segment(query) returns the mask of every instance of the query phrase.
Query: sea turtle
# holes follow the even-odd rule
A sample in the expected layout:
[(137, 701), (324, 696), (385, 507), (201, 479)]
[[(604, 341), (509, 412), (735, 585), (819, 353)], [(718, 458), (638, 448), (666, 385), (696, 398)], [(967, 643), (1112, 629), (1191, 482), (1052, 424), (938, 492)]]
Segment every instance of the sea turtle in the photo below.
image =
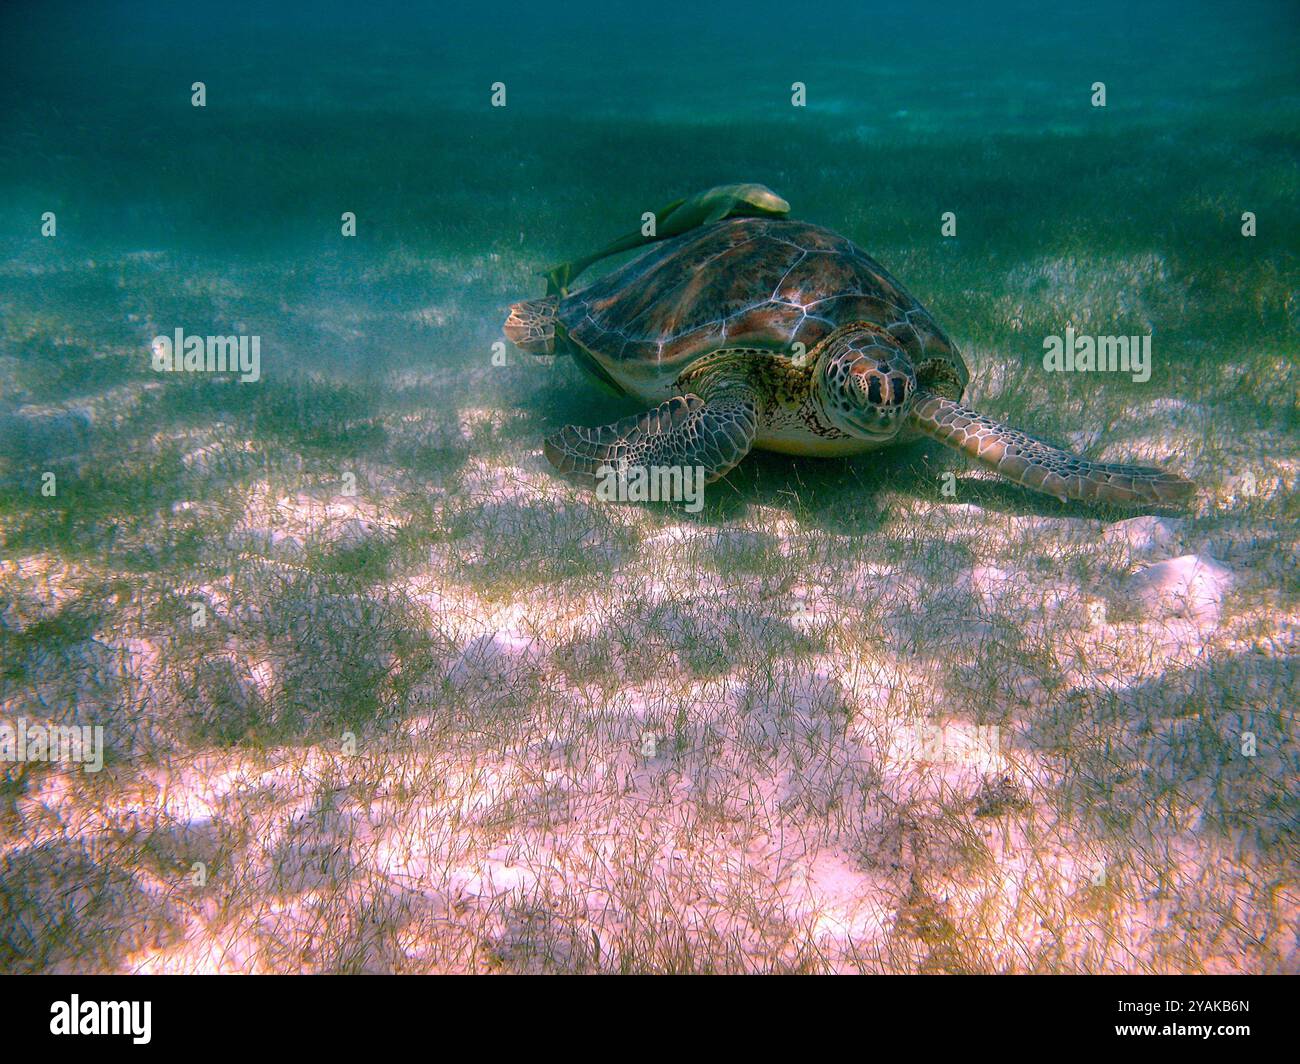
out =
[(1102, 503), (1164, 505), (1184, 502), (1195, 493), (1195, 484), (1176, 474), (1138, 466), (1093, 463), (960, 405), (970, 375), (957, 349), (926, 311), (882, 266), (847, 239), (819, 226), (783, 218), (743, 216), (705, 225), (647, 249), (640, 256), (567, 296), (553, 295), (512, 305), (504, 334), (523, 351), (538, 355), (566, 353), (615, 390), (655, 405), (646, 412), (597, 428), (569, 426), (546, 439), (543, 453), (560, 472), (593, 481), (620, 467), (702, 468), (705, 483), (726, 474), (754, 447), (801, 455), (835, 456), (859, 453), (925, 435), (954, 448), (1018, 483), (1060, 498)]

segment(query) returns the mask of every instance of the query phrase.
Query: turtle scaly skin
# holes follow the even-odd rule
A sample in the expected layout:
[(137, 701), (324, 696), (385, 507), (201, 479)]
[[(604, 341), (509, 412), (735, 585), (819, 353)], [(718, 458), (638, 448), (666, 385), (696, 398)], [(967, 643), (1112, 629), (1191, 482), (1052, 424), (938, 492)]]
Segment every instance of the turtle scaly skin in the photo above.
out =
[(724, 475), (754, 447), (796, 454), (830, 456), (865, 452), (925, 435), (957, 449), (1018, 483), (1063, 498), (1105, 503), (1169, 505), (1185, 501), (1196, 491), (1191, 481), (1161, 470), (1090, 462), (959, 405), (970, 375), (957, 349), (927, 312), (882, 266), (846, 239), (820, 227), (782, 218), (727, 219), (659, 244), (578, 291), (515, 304), (505, 325), (507, 338), (532, 354), (566, 353), (614, 389), (653, 405), (644, 413), (595, 429), (570, 426), (546, 440), (545, 455), (560, 472), (593, 479), (622, 464), (700, 467), (707, 482)]
[(1183, 477), (1156, 469), (1118, 464), (1094, 463), (1062, 450), (951, 401), (934, 396), (924, 396), (914, 406), (910, 417), (927, 435), (967, 454), (1009, 479), (1060, 498), (1118, 504), (1175, 504), (1185, 501), (1195, 487)]

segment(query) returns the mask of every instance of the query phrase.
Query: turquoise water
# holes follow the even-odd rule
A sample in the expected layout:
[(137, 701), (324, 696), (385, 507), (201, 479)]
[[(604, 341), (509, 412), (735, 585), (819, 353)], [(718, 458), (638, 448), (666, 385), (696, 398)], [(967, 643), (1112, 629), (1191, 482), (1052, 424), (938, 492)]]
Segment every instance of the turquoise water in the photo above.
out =
[[(1295, 57), (1300, 19), (1293, 4), (1099, 4), (1066, 16), (1027, 2), (904, 10), (894, 5), (673, 5), (637, 12), (610, 5), (438, 4), (414, 15), (403, 5), (11, 4), (4, 8), (4, 111), (0, 123), (0, 234), (9, 264), (5, 293), (22, 307), (37, 299), (82, 337), (138, 344), (147, 330), (111, 320), (130, 313), (157, 322), (242, 319), (262, 332), (282, 368), (301, 362), (342, 371), (466, 356), (491, 341), (503, 302), (529, 288), (530, 269), (599, 245), (669, 199), (726, 181), (760, 180), (787, 196), (798, 215), (850, 234), (927, 296), (950, 295), (935, 313), (958, 334), (993, 325), (965, 293), (1034, 253), (1151, 248), (1186, 261), (1207, 287), (1207, 318), (1221, 319), (1216, 276), (1257, 270), (1293, 280), (1300, 86)], [(142, 255), (141, 276), (111, 293), (64, 289), (47, 275), (77, 261)], [(433, 332), (331, 333), (361, 308), (405, 310), (435, 302), (445, 309)], [(197, 274), (228, 281), (224, 295), (177, 298)], [(1257, 211), (1260, 235), (1247, 248), (1232, 239), (1241, 209)], [(1266, 329), (1295, 328), (1295, 304), (1266, 308)], [(942, 211), (958, 213), (958, 243), (937, 239)], [(340, 240), (339, 215), (357, 212), (357, 239)], [(58, 239), (39, 237), (41, 212), (57, 213)], [(192, 82), (207, 84), (208, 106), (191, 107)], [(964, 274), (946, 294), (938, 262)], [(1106, 83), (1107, 107), (1091, 107), (1092, 84)], [(806, 107), (790, 105), (794, 82), (807, 86)], [(489, 106), (496, 82), (506, 85), (506, 107)], [(421, 263), (403, 271), (399, 252)]]
[[(415, 14), (404, 6), (92, 4), (6, 5), (0, 131), (0, 246), (4, 250), (1, 414), (29, 404), (64, 404), (159, 382), (148, 357), (152, 337), (173, 332), (260, 336), (266, 387), (295, 387), (304, 372), (379, 389), (377, 416), (397, 401), (393, 375), (436, 373), (438, 382), (406, 400), (451, 414), (470, 405), (516, 410), (521, 446), (568, 420), (598, 424), (608, 408), (570, 366), (545, 376), (492, 362), (507, 305), (542, 291), (536, 270), (601, 246), (671, 200), (723, 182), (762, 181), (790, 200), (794, 215), (845, 233), (886, 264), (925, 303), (959, 346), (990, 365), (1035, 367), (1043, 339), (1072, 321), (1100, 333), (1158, 335), (1161, 359), (1151, 390), (1186, 399), (1205, 383), (1203, 364), (1295, 354), (1300, 80), (1295, 59), (1299, 22), (1292, 4), (1103, 4), (1068, 16), (1007, 2), (975, 15), (956, 5), (904, 12), (893, 5), (658, 7), (651, 14), (597, 5), (440, 4)], [(1279, 412), (1258, 390), (1240, 390), (1230, 416), (1265, 425)], [(175, 392), (167, 416), (204, 418), (211, 404)], [(1091, 380), (1058, 382), (1075, 402), (1102, 402)], [(1120, 410), (1144, 394), (1108, 381), (1103, 400)], [(0, 449), (21, 454), (41, 435), (21, 429)], [(1048, 412), (1038, 427), (1059, 433), (1079, 427)], [(1243, 211), (1257, 216), (1257, 236), (1241, 236)], [(56, 433), (44, 458), (59, 458), (67, 438)], [(356, 215), (356, 236), (341, 235), (343, 212)], [(956, 237), (940, 234), (946, 211), (956, 216)], [(203, 82), (207, 106), (193, 107), (193, 83)], [(41, 235), (49, 211), (58, 235)]]

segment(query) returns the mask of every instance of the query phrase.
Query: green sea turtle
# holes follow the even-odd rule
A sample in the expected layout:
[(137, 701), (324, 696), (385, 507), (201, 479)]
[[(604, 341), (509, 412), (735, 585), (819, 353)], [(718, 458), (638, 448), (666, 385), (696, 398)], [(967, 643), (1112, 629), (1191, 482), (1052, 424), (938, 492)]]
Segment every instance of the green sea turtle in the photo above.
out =
[(541, 273), (548, 281), (547, 295), (566, 295), (570, 284), (585, 269), (601, 259), (657, 241), (665, 240), (729, 217), (777, 216), (789, 213), (789, 203), (765, 186), (754, 182), (715, 187), (691, 197), (676, 200), (655, 212), (655, 233), (650, 237), (639, 230), (626, 234), (593, 254), (551, 267)]
[(1024, 485), (1057, 497), (1103, 503), (1163, 505), (1184, 502), (1196, 487), (1180, 475), (1138, 466), (1093, 463), (961, 405), (969, 373), (958, 351), (928, 313), (882, 266), (845, 238), (815, 225), (781, 218), (753, 217), (721, 220), (665, 241), (572, 294), (515, 303), (505, 324), (505, 335), (524, 352), (541, 355), (565, 352), (616, 390), (655, 405), (645, 412), (599, 428), (568, 427), (545, 440), (544, 453), (558, 471), (593, 481), (620, 467), (701, 468), (706, 482), (725, 475), (754, 447), (801, 455), (837, 456), (865, 452), (925, 434)]

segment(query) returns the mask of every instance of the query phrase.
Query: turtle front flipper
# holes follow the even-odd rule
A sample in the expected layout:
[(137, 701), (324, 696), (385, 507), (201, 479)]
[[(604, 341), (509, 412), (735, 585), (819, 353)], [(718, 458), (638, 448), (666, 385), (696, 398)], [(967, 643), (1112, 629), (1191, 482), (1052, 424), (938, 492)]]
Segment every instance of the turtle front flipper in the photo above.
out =
[(931, 437), (966, 454), (1013, 481), (1061, 499), (1124, 505), (1176, 505), (1187, 502), (1196, 492), (1195, 484), (1179, 475), (1152, 468), (1117, 464), (1095, 463), (1055, 447), (950, 400), (919, 391), (909, 419), (914, 425)]
[(717, 479), (735, 467), (752, 448), (758, 425), (758, 407), (755, 397), (733, 394), (707, 401), (696, 394), (679, 395), (644, 413), (598, 428), (569, 426), (544, 440), (544, 455), (559, 472), (595, 482), (611, 475), (624, 475), (634, 470), (643, 472), (702, 471), (704, 484)]

